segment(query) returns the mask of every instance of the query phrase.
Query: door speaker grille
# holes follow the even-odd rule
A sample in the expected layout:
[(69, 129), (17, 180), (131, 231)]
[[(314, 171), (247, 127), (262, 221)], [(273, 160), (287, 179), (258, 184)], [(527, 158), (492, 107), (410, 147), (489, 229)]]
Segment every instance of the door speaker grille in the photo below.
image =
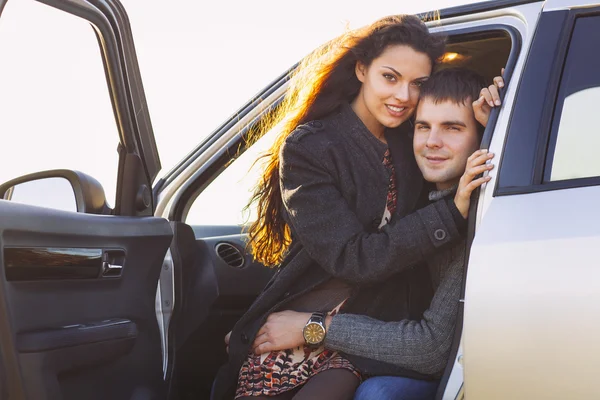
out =
[(215, 247), (217, 254), (224, 262), (233, 267), (237, 268), (241, 268), (244, 264), (244, 256), (240, 250), (232, 244), (224, 242), (219, 242)]

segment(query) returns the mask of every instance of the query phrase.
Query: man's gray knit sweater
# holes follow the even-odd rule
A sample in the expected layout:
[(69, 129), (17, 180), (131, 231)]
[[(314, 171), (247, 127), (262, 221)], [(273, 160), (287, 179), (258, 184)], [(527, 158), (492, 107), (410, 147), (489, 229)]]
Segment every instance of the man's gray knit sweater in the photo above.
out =
[[(434, 256), (430, 257), (427, 261), (435, 293), (428, 309), (424, 312), (422, 320), (408, 320), (385, 322), (365, 316), (349, 314), (339, 314), (333, 317), (325, 339), (325, 346), (334, 350), (389, 363), (427, 375), (441, 376), (448, 360), (452, 344), (455, 324), (458, 312), (464, 268), (465, 241), (461, 242)], [(448, 193), (431, 192), (430, 201)]]

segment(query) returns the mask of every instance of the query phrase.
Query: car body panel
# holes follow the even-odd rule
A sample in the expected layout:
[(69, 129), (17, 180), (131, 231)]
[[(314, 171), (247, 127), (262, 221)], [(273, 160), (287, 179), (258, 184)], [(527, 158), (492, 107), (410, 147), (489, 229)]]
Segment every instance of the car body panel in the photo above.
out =
[[(522, 399), (597, 398), (600, 392), (587, 372), (592, 370), (597, 356), (592, 342), (598, 331), (596, 324), (588, 317), (596, 311), (594, 304), (598, 292), (593, 265), (600, 232), (597, 226), (595, 199), (598, 194), (598, 186), (578, 187), (578, 180), (561, 182), (543, 182), (543, 173), (560, 77), (575, 15), (568, 16), (567, 9), (588, 9), (583, 2), (549, 2), (545, 4), (538, 26), (553, 32), (551, 36), (545, 31), (536, 36), (522, 74), (528, 80), (517, 85), (512, 81), (509, 85), (500, 118), (490, 147), (500, 164), (490, 175), (496, 178), (516, 160), (525, 159), (531, 168), (513, 169), (514, 176), (522, 175), (518, 186), (509, 187), (501, 179), (484, 190), (479, 199), (477, 230), (471, 249), (466, 285), (463, 339), (466, 397), (493, 399), (507, 398)], [(518, 144), (507, 146), (507, 135), (517, 138), (531, 137), (534, 141), (526, 148)], [(548, 71), (541, 71), (539, 64), (552, 66)], [(536, 110), (527, 111), (530, 104), (535, 104)], [(518, 110), (523, 117), (514, 118)], [(540, 81), (535, 83), (535, 76), (540, 76)]]

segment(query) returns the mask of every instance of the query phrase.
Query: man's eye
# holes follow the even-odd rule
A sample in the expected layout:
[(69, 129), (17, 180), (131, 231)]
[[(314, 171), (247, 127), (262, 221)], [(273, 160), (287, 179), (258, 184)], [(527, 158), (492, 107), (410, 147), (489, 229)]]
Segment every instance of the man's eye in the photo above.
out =
[(427, 130), (430, 128), (427, 126), (421, 125), (417, 125), (417, 129), (421, 131)]
[(384, 73), (383, 76), (386, 80), (391, 81), (395, 81), (396, 79), (394, 75), (388, 73)]
[(450, 130), (453, 131), (460, 131), (460, 128), (456, 126), (451, 126), (447, 128)]

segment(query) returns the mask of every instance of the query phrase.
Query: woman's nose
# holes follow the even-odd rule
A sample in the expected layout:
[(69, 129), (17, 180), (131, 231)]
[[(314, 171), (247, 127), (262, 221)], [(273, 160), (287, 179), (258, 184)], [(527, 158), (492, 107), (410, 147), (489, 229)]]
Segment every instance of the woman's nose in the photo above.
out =
[(410, 94), (409, 85), (407, 84), (400, 84), (397, 89), (395, 95), (395, 96), (399, 101), (404, 102), (408, 102), (410, 99)]

